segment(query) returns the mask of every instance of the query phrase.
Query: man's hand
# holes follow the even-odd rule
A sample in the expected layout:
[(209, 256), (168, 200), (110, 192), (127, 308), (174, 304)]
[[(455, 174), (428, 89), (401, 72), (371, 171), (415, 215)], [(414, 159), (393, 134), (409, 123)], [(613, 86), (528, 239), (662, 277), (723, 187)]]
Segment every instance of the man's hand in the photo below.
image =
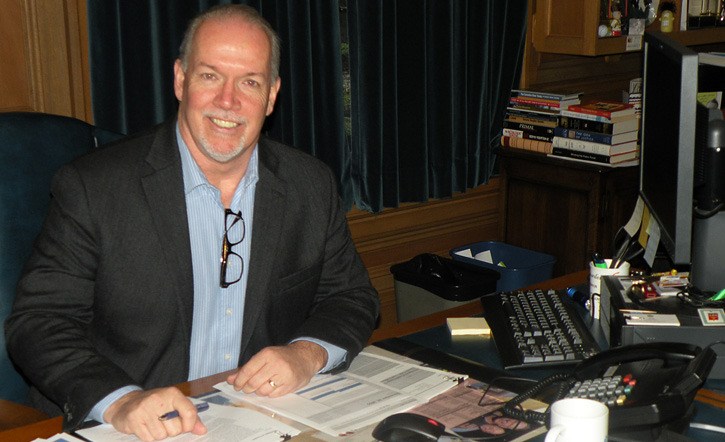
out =
[(327, 362), (327, 351), (316, 343), (300, 340), (285, 346), (266, 347), (255, 355), (234, 374), (229, 376), (226, 381), (238, 391), (242, 390), (246, 393), (255, 393), (260, 396), (279, 397), (288, 393), (293, 392), (308, 384), (310, 380)]
[[(196, 408), (193, 404), (181, 391), (173, 387), (143, 391), (134, 391), (122, 397), (111, 405), (104, 414), (105, 421), (111, 423), (117, 431), (128, 434), (134, 434), (144, 441), (151, 441), (158, 440), (184, 433), (190, 432), (197, 435), (202, 435), (207, 432), (207, 428), (199, 418)], [(158, 418), (164, 414), (175, 410), (179, 412), (179, 417), (162, 421)]]

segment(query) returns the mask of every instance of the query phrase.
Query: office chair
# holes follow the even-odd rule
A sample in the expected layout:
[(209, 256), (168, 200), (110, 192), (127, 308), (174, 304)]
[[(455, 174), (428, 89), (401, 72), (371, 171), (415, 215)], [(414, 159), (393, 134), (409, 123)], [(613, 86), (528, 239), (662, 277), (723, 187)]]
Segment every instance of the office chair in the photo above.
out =
[(19, 403), (27, 403), (28, 386), (11, 362), (6, 350), (4, 323), (12, 308), (17, 283), (25, 262), (30, 255), (32, 244), (42, 225), (50, 199), (50, 185), (52, 177), (59, 167), (91, 149), (121, 137), (122, 135), (99, 129), (83, 121), (69, 117), (39, 113), (19, 112), (0, 113), (0, 299), (0, 325), (4, 329), (0, 336), (0, 398)]

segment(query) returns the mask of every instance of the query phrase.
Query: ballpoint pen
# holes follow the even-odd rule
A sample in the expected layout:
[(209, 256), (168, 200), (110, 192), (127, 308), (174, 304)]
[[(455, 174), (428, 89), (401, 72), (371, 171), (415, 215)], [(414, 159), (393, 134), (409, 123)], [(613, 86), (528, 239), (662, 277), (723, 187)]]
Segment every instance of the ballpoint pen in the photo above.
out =
[[(179, 417), (179, 413), (176, 409), (172, 411), (168, 412), (160, 416), (159, 417), (159, 421), (163, 421)], [(195, 405), (198, 413), (206, 410), (210, 407), (208, 402), (202, 402)]]

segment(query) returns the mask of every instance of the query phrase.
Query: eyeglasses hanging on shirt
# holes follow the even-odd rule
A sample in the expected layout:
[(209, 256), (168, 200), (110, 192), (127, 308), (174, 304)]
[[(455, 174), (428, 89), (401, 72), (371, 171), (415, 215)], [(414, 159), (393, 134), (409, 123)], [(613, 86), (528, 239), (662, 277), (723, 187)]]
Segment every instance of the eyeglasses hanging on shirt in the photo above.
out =
[(220, 278), (220, 287), (225, 288), (240, 281), (243, 273), (244, 262), (241, 256), (231, 249), (243, 241), (245, 234), (245, 224), (240, 211), (236, 213), (229, 209), (225, 209), (225, 231), (222, 244)]

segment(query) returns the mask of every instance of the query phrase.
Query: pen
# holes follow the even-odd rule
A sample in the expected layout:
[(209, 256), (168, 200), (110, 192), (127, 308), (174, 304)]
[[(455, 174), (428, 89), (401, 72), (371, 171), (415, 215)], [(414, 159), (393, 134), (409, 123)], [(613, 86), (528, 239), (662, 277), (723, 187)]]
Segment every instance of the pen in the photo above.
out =
[(592, 260), (594, 264), (595, 267), (602, 268), (607, 268), (607, 265), (603, 258), (602, 260), (600, 253), (596, 252), (592, 254)]
[[(173, 410), (162, 415), (157, 418), (161, 421), (163, 421), (179, 417), (179, 413), (177, 410)], [(201, 412), (206, 410), (210, 407), (208, 402), (202, 402), (197, 404), (196, 405), (197, 412)]]

